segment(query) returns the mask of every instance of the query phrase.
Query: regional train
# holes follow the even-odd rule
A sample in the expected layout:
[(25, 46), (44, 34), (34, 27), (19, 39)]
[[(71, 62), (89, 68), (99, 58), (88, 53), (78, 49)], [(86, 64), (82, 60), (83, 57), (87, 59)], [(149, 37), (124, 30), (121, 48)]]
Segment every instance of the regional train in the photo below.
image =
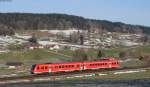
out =
[(95, 61), (91, 61), (79, 62), (74, 62), (58, 63), (52, 63), (40, 64), (36, 64), (32, 65), (31, 72), (31, 74), (35, 74), (48, 73), (63, 72), (77, 71), (81, 70), (82, 72), (82, 70), (95, 69), (108, 69), (121, 67), (119, 65), (119, 61), (116, 59), (112, 57), (109, 57), (107, 58)]

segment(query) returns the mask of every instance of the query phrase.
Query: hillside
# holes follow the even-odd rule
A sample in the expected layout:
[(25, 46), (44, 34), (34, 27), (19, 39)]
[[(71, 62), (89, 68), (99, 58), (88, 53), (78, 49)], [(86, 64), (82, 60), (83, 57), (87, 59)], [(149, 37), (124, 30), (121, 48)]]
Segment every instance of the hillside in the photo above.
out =
[(0, 35), (4, 35), (8, 34), (10, 35), (14, 34), (14, 31), (17, 30), (30, 30), (47, 29), (49, 30), (54, 29), (68, 29), (72, 28), (81, 29), (86, 29), (90, 31), (98, 30), (100, 32), (108, 31), (113, 32), (120, 32), (137, 33), (142, 33), (149, 34), (150, 36), (150, 27), (143, 26), (137, 25), (132, 25), (119, 22), (113, 22), (104, 20), (100, 20), (88, 19), (78, 16), (69, 15), (63, 14), (41, 14), (23, 13), (0, 13)]

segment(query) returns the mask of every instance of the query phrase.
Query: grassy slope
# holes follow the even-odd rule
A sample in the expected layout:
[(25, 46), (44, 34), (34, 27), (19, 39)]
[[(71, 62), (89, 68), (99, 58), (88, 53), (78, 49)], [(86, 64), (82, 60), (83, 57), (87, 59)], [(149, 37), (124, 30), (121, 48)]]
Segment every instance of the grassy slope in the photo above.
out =
[(125, 80), (132, 79), (139, 79), (150, 78), (150, 69), (145, 70), (147, 71), (142, 72), (128, 73), (113, 75), (115, 74), (108, 72), (104, 72), (109, 74), (103, 76), (95, 75), (90, 76), (86, 77), (88, 76), (78, 77), (70, 78), (66, 78), (66, 80), (84, 80), (82, 79), (86, 80), (84, 79), (97, 80), (120, 80), (127, 79)]
[(53, 54), (49, 52), (45, 49), (37, 49), (33, 50), (30, 50), (25, 52), (19, 51), (12, 51), (8, 53), (6, 53), (0, 54), (0, 62), (15, 61), (30, 62), (36, 62), (34, 63), (39, 62), (57, 62), (58, 60), (62, 60), (66, 59), (62, 56), (58, 56), (60, 55)]
[[(47, 49), (37, 49), (33, 50), (29, 50), (24, 52), (22, 51), (12, 51), (8, 53), (4, 53), (0, 54), (0, 62), (13, 61), (21, 61), (25, 62), (34, 61), (38, 62), (39, 61), (43, 62), (47, 61), (47, 62), (49, 61), (54, 62), (58, 59), (63, 59), (63, 60), (67, 59), (67, 58), (61, 55), (57, 55), (49, 52), (48, 51)], [(141, 50), (143, 52), (150, 53), (150, 46), (141, 46), (143, 47), (133, 48), (129, 49), (131, 48), (126, 49), (128, 48), (112, 48), (107, 50), (103, 50), (103, 51), (106, 55), (107, 56), (114, 56), (118, 57), (119, 52), (123, 50), (132, 50), (130, 49)], [(57, 52), (63, 54), (65, 55), (72, 56), (74, 52), (69, 50), (61, 50)], [(97, 54), (97, 50), (92, 49), (88, 51), (87, 50), (87, 54), (91, 56), (95, 56), (95, 58)]]
[[(4, 53), (0, 54), (0, 63), (4, 63), (8, 61), (20, 61), (24, 62), (26, 66), (30, 68), (30, 65), (36, 63), (42, 63), (53, 62), (57, 62), (66, 61), (70, 59), (60, 55), (58, 55), (48, 52), (48, 50), (46, 49), (36, 49), (34, 50), (29, 50), (24, 52), (22, 51), (12, 51), (8, 53)], [(122, 50), (129, 50), (125, 48), (114, 48), (112, 49), (104, 50), (104, 51), (107, 57), (108, 56), (118, 56), (118, 53)], [(142, 50), (144, 52), (150, 53), (150, 46), (141, 46), (143, 47), (133, 48), (136, 50)], [(73, 55), (73, 51), (67, 50), (61, 50), (59, 51), (58, 52), (58, 53), (62, 53), (62, 54), (71, 56)], [(128, 66), (138, 66), (142, 64), (143, 63), (139, 62), (133, 61), (134, 62), (129, 62), (124, 65)], [(138, 76), (136, 76), (132, 74), (131, 74), (131, 77), (139, 77), (139, 76), (143, 77), (144, 74), (148, 76), (150, 76), (150, 73), (149, 75), (150, 69), (149, 71), (149, 72), (145, 72), (140, 74), (141, 73), (137, 73)], [(97, 51), (98, 50), (94, 50), (92, 49), (86, 53), (89, 55), (92, 55), (96, 57)], [(0, 74), (3, 73), (10, 71), (8, 70), (10, 69), (0, 69)], [(124, 76), (122, 77), (126, 77), (126, 76), (130, 77), (130, 75), (128, 76), (128, 74), (125, 74), (120, 76), (117, 78)], [(10, 70), (11, 73), (12, 72), (16, 72), (15, 70)], [(27, 73), (29, 72), (24, 72)], [(133, 49), (132, 47), (131, 49)]]

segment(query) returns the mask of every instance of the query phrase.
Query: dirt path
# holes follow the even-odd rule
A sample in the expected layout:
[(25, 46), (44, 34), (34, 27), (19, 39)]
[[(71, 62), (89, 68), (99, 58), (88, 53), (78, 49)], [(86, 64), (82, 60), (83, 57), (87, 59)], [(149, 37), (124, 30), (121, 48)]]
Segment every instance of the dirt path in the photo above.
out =
[(72, 56), (64, 55), (64, 54), (52, 51), (47, 51), (53, 54), (59, 55), (62, 56), (69, 58), (72, 58)]

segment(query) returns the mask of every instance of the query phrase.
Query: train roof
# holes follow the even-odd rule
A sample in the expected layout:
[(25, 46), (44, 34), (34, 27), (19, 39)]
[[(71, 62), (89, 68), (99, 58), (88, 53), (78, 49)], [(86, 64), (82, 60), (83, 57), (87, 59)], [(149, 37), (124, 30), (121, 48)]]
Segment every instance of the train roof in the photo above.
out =
[(75, 64), (84, 63), (85, 62), (85, 63), (89, 62), (87, 63), (92, 62), (102, 62), (106, 61), (104, 62), (109, 61), (116, 61), (118, 59), (112, 58), (105, 58), (95, 61), (90, 61), (77, 62), (67, 62), (55, 63), (42, 63), (37, 65), (50, 64), (73, 64), (71, 63)]

